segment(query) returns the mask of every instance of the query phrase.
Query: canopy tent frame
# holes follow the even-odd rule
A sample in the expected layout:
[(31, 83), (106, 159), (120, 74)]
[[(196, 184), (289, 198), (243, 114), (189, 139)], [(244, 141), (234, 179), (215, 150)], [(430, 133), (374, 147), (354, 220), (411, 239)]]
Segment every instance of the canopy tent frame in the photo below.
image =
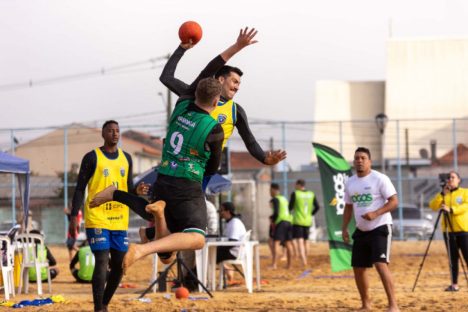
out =
[[(17, 177), (19, 189), (21, 194), (21, 200), (23, 215), (24, 228), (27, 229), (28, 227), (29, 202), (30, 186), (30, 171), (29, 160), (14, 156), (10, 154), (4, 152), (0, 152), (0, 174), (11, 174), (16, 177)], [(16, 223), (15, 184), (15, 180), (13, 177), (11, 198), (12, 204), (12, 223), (13, 227)]]

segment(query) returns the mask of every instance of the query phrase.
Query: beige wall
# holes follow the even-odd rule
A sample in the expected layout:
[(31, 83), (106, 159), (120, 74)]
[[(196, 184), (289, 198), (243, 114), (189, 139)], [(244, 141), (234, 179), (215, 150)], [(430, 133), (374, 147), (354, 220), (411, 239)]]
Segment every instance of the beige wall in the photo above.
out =
[[(56, 176), (58, 172), (64, 172), (64, 129), (58, 129), (29, 142), (18, 146), (16, 150), (16, 155), (30, 160), (30, 168), (36, 174), (47, 176)], [(101, 136), (101, 131), (97, 129), (87, 128), (70, 128), (67, 130), (68, 150), (68, 161), (67, 168), (70, 169), (73, 163), (80, 165), (83, 157), (86, 153), (103, 144), (103, 140)], [(134, 174), (145, 171), (158, 163), (158, 160), (154, 156), (143, 153), (142, 144), (123, 138), (121, 140), (121, 147), (132, 156), (133, 162)]]
[[(435, 38), (423, 39), (392, 39), (388, 41), (386, 112), (391, 119), (447, 119), (421, 122), (405, 121), (401, 128), (408, 128), (409, 134), (410, 157), (419, 158), (419, 149), (424, 148), (428, 149), (430, 140), (436, 140), (438, 144), (438, 157), (453, 148), (452, 140), (453, 124), (450, 118), (462, 118), (468, 116), (468, 38), (462, 39), (439, 39)], [(457, 143), (466, 143), (468, 139), (468, 120), (457, 122)]]
[[(375, 124), (374, 119), (377, 114), (384, 112), (385, 84), (383, 81), (365, 81), (361, 82), (353, 81), (318, 81), (316, 84), (316, 96), (314, 117), (317, 123), (314, 127), (313, 137), (313, 141), (327, 145), (334, 148), (339, 151), (342, 147), (342, 154), (347, 159), (352, 159), (354, 150), (358, 146), (366, 146), (370, 148), (374, 157), (380, 157), (380, 136)], [(341, 120), (341, 138), (342, 142), (340, 145), (340, 125), (339, 120)]]

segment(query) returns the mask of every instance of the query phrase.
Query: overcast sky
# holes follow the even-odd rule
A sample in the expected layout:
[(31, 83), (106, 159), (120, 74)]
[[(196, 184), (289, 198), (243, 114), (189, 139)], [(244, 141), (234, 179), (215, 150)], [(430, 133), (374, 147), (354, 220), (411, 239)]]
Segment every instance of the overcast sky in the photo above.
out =
[[(115, 117), (125, 124), (163, 124), (165, 118), (163, 100), (157, 93), (166, 91), (158, 79), (164, 61), (156, 61), (153, 70), (147, 60), (169, 54), (180, 44), (177, 34), (179, 25), (186, 20), (196, 20), (203, 28), (203, 37), (200, 43), (183, 57), (176, 75), (189, 83), (207, 62), (235, 41), (240, 27), (253, 26), (259, 30), (257, 44), (247, 48), (229, 62), (245, 72), (236, 100), (243, 106), (251, 120), (314, 120), (313, 111), (315, 81), (325, 79), (352, 80), (381, 80), (385, 79), (386, 41), (390, 34), (394, 37), (468, 37), (468, 1), (413, 0), (326, 0), (282, 1), (262, 0), (214, 1), (202, 0), (192, 1), (172, 0), (132, 1), (64, 0), (50, 1), (32, 0), (28, 1), (0, 0), (0, 129), (65, 125), (74, 122), (100, 121)], [(34, 86), (35, 82), (50, 78), (84, 73), (144, 61), (135, 71)], [(24, 87), (30, 79), (34, 83), (32, 88)], [(124, 118), (124, 116), (141, 115), (136, 118)]]

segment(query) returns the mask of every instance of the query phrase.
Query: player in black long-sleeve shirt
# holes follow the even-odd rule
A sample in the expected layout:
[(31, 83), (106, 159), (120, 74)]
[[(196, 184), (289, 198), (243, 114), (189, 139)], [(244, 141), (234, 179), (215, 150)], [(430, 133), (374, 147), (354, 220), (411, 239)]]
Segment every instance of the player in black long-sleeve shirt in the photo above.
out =
[[(224, 102), (220, 101), (216, 109), (223, 106), (224, 110), (227, 106), (222, 103), (235, 105), (234, 115), (232, 110), (227, 110), (225, 116), (227, 116), (223, 123), (219, 123), (224, 127), (231, 125), (231, 130), (235, 124), (249, 151), (255, 158), (264, 163), (270, 165), (274, 165), (287, 156), (283, 150), (265, 153), (256, 141), (249, 128), (245, 111), (238, 105), (230, 101), (239, 88), (240, 78), (238, 72), (242, 73), (237, 68), (230, 71), (229, 67), (223, 67), (226, 62), (234, 55), (245, 47), (257, 42), (253, 39), (257, 33), (254, 29), (250, 30), (247, 28), (240, 31), (237, 41), (223, 52), (212, 60), (198, 76), (192, 84), (188, 85), (174, 77), (175, 70), (178, 62), (184, 53), (186, 49), (192, 47), (190, 43), (181, 45), (170, 58), (161, 75), (161, 81), (180, 97), (177, 103), (189, 98), (193, 98), (198, 82), (205, 77), (210, 77), (217, 73), (217, 78), (223, 85), (221, 96)], [(124, 203), (144, 219), (150, 221), (154, 218), (143, 209), (148, 203), (145, 199), (133, 196), (129, 196), (121, 192), (112, 192), (110, 189), (108, 193), (104, 192), (101, 198), (96, 198), (99, 203), (103, 200), (109, 200), (109, 196), (113, 196), (113, 200)], [(209, 179), (210, 175), (215, 174), (207, 170), (204, 183), (206, 185)], [(229, 135), (225, 134), (229, 131), (224, 130), (224, 135), (223, 148)], [(146, 235), (150, 237), (154, 235), (151, 228)], [(224, 72), (220, 68), (229, 70)]]
[(182, 98), (192, 97), (197, 84), (200, 79), (213, 76), (221, 82), (223, 87), (220, 101), (217, 108), (211, 113), (212, 117), (218, 120), (222, 126), (225, 133), (225, 139), (223, 143), (223, 148), (231, 135), (234, 127), (236, 127), (247, 149), (251, 155), (259, 161), (267, 165), (274, 165), (286, 158), (286, 152), (281, 150), (275, 151), (264, 152), (253, 135), (249, 127), (247, 116), (243, 108), (239, 104), (234, 102), (233, 99), (239, 88), (242, 71), (236, 67), (226, 66), (226, 62), (237, 52), (232, 53), (234, 47), (239, 51), (245, 46), (255, 43), (253, 39), (256, 34), (254, 29), (250, 30), (246, 29), (240, 31), (239, 37), (234, 45), (210, 61), (194, 81), (189, 85), (174, 77), (177, 65), (187, 49), (189, 49), (194, 46), (189, 43), (181, 43), (180, 45), (171, 56), (165, 66), (160, 77), (161, 82), (173, 92)]
[[(214, 117), (213, 112), (209, 114), (219, 121), (223, 129), (224, 133), (223, 148), (232, 132), (234, 125), (237, 128), (249, 151), (256, 159), (268, 165), (274, 165), (286, 157), (286, 152), (279, 150), (266, 153), (263, 151), (255, 139), (250, 130), (245, 112), (240, 106), (231, 100), (239, 88), (241, 71), (236, 68), (224, 66), (227, 61), (235, 54), (247, 46), (257, 42), (253, 39), (257, 33), (254, 29), (250, 30), (246, 28), (241, 30), (235, 43), (219, 55), (212, 60), (198, 76), (192, 84), (188, 85), (174, 77), (175, 72), (177, 65), (185, 50), (194, 46), (190, 43), (186, 44), (181, 44), (167, 63), (160, 77), (161, 81), (180, 97), (177, 103), (189, 98), (193, 98), (198, 82), (205, 77), (212, 77), (216, 72), (216, 77), (222, 84), (221, 100), (215, 110), (218, 114)], [(125, 204), (146, 220), (152, 220), (152, 216), (147, 213), (144, 208), (148, 203), (145, 199), (129, 195), (124, 192), (109, 190), (96, 196), (97, 204), (111, 199)], [(154, 238), (154, 228), (152, 227), (145, 230), (146, 237), (150, 239)], [(204, 185), (207, 184), (210, 176), (215, 173), (208, 170), (205, 173)], [(159, 255), (163, 258), (167, 255)]]
[[(122, 277), (122, 261), (127, 248), (126, 241), (128, 222), (128, 212), (126, 208), (111, 204), (107, 207), (96, 208), (91, 214), (89, 206), (85, 205), (85, 215), (87, 234), (95, 259), (95, 269), (93, 273), (92, 284), (94, 307), (96, 311), (105, 311)], [(103, 146), (99, 147), (85, 155), (82, 161), (74, 196), (72, 202), (72, 206), (69, 229), (70, 237), (76, 237), (77, 218), (78, 212), (82, 205), (86, 187), (91, 196), (111, 182), (122, 186), (126, 185), (128, 190), (134, 191), (132, 181), (132, 162), (130, 156), (117, 147), (120, 136), (120, 129), (117, 122), (113, 120), (105, 121), (102, 128)], [(135, 191), (142, 195), (146, 193), (146, 185), (140, 184)], [(107, 268), (109, 264), (109, 257), (111, 270), (107, 277)], [(89, 237), (93, 234), (97, 237)]]

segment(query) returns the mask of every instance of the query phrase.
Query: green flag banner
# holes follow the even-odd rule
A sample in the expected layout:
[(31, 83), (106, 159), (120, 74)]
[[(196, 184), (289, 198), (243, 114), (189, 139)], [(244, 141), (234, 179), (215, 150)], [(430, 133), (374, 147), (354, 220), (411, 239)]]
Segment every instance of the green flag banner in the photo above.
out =
[[(335, 272), (351, 269), (351, 251), (352, 245), (343, 242), (341, 229), (345, 205), (344, 196), (344, 188), (346, 180), (351, 174), (351, 167), (346, 160), (342, 157), (340, 153), (329, 147), (318, 143), (312, 143), (317, 156), (321, 180), (327, 226), (328, 238), (329, 238), (330, 258), (332, 271)], [(355, 225), (353, 218), (349, 226), (350, 233), (353, 233)]]

